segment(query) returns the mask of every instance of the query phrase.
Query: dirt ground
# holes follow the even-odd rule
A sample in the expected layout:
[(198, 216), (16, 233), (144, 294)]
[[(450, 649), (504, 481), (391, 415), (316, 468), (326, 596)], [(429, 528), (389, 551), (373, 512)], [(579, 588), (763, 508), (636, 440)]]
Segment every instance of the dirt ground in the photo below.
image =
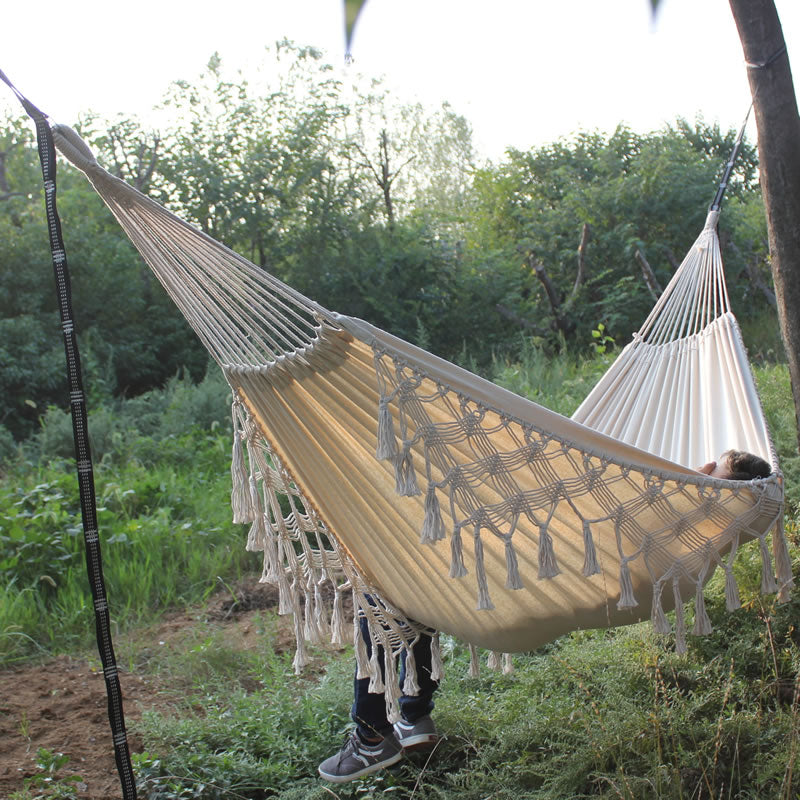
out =
[[(69, 761), (56, 776), (79, 775), (76, 797), (82, 800), (109, 800), (121, 797), (120, 782), (115, 763), (107, 712), (106, 691), (98, 656), (85, 658), (62, 656), (45, 663), (26, 665), (0, 672), (0, 799), (23, 788), (25, 779), (39, 772), (35, 764), (38, 748), (69, 756)], [(274, 590), (253, 580), (237, 586), (235, 599), (228, 594), (218, 596), (202, 611), (170, 615), (147, 631), (145, 640), (139, 633), (139, 640), (152, 642), (154, 648), (181, 638), (192, 625), (210, 620), (223, 628), (226, 640), (243, 649), (254, 646), (259, 635), (251, 621), (262, 609), (273, 607), (278, 600)], [(130, 722), (139, 719), (144, 710), (170, 708), (171, 692), (150, 675), (130, 673), (120, 667), (120, 680), (131, 752), (141, 752), (143, 743), (130, 730)], [(275, 635), (275, 650), (293, 648), (290, 617), (281, 617)]]

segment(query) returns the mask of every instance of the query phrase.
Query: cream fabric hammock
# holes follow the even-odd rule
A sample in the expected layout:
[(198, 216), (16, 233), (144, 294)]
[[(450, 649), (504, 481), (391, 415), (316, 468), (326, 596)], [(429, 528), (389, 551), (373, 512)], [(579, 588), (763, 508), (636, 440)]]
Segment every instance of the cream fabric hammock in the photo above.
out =
[[(631, 623), (650, 616), (657, 632), (671, 631), (664, 611), (676, 608), (676, 648), (683, 650), (688, 628), (683, 601), (695, 597), (693, 633), (710, 631), (702, 588), (717, 566), (725, 571), (727, 608), (740, 604), (732, 567), (740, 542), (757, 538), (763, 561), (762, 589), (786, 598), (791, 584), (791, 565), (782, 532), (783, 484), (736, 323), (729, 311), (713, 212), (698, 240), (643, 327), (575, 415), (568, 420), (357, 319), (332, 314), (184, 222), (101, 168), (75, 132), (57, 125), (54, 132), (59, 150), (85, 173), (224, 372), (234, 394), (233, 506), (235, 522), (251, 522), (247, 548), (265, 553), (263, 578), (280, 586), (282, 613), (294, 612), (298, 646), (295, 667), (304, 665), (306, 641), (343, 639), (342, 594), (351, 590), (376, 639), (396, 654), (426, 628), (453, 635), (498, 652), (527, 651), (571, 630)], [(767, 479), (743, 483), (712, 479), (692, 469), (732, 447), (750, 450), (769, 460), (776, 471)], [(373, 690), (384, 689), (376, 662), (369, 663), (356, 625), (355, 643), (360, 675), (370, 675)], [(387, 658), (386, 687), (391, 716), (397, 716), (395, 665)], [(406, 693), (415, 692), (415, 667), (409, 659)], [(333, 594), (333, 614), (326, 613), (325, 595)], [(434, 648), (434, 678), (441, 667)]]

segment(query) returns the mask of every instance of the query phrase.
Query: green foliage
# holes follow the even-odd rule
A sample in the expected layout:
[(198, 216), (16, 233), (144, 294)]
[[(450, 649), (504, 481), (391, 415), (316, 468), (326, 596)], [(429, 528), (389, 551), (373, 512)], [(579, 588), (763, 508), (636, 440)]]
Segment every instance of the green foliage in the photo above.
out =
[(82, 779), (77, 774), (62, 776), (57, 775), (69, 762), (69, 756), (40, 747), (37, 752), (36, 765), (38, 772), (32, 776), (24, 779), (24, 789), (19, 792), (13, 792), (7, 800), (67, 800), (78, 797), (79, 785)]
[[(477, 679), (469, 676), (469, 651), (453, 639), (442, 637), (446, 676), (436, 698), (436, 721), (444, 737), (431, 757), (408, 757), (396, 767), (353, 782), (346, 792), (366, 797), (386, 795), (472, 800), (489, 797), (552, 800), (590, 798), (793, 797), (798, 788), (798, 695), (792, 691), (800, 668), (800, 648), (795, 627), (799, 601), (781, 607), (756, 600), (760, 569), (757, 548), (749, 548), (738, 574), (746, 606), (732, 615), (725, 610), (724, 581), (716, 579), (707, 589), (707, 609), (717, 630), (709, 637), (690, 637), (689, 655), (679, 658), (672, 650), (674, 643), (652, 634), (649, 624), (566, 636), (534, 653), (514, 656), (515, 671), (508, 675), (485, 671)], [(199, 647), (174, 647), (158, 665), (159, 674), (180, 680), (181, 696), (173, 713), (146, 713), (138, 727), (149, 749), (137, 758), (140, 793), (146, 798), (302, 798), (331, 796), (316, 774), (317, 764), (341, 745), (351, 698), (352, 654), (315, 656), (326, 664), (322, 675), (296, 685), (288, 655), (274, 655), (266, 638), (258, 653), (238, 654), (224, 648), (218, 636), (201, 631), (198, 637), (201, 652), (216, 651), (219, 668), (196, 672), (186, 655)], [(796, 564), (798, 540), (794, 522), (790, 531)]]
[[(198, 386), (174, 378), (164, 390), (120, 403), (115, 412), (103, 407), (89, 421), (96, 435), (95, 482), (107, 589), (115, 622), (122, 626), (145, 620), (170, 607), (199, 600), (216, 584), (218, 578), (235, 577), (250, 559), (241, 546), (241, 531), (230, 524), (230, 437), (226, 387), (222, 379), (208, 377)], [(50, 412), (38, 440), (23, 447), (36, 461), (8, 460), (0, 486), (0, 645), (0, 663), (10, 663), (42, 650), (57, 651), (87, 640), (93, 630), (91, 598), (86, 584), (82, 524), (73, 462), (52, 452), (72, 449), (70, 423), (65, 414)]]

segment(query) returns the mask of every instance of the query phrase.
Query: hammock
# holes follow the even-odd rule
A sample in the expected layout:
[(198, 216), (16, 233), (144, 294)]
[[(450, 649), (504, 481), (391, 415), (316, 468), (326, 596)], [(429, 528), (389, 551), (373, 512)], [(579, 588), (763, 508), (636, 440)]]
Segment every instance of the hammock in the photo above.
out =
[[(328, 311), (186, 223), (99, 166), (88, 148), (70, 128), (55, 126), (56, 146), (87, 176), (221, 368), (233, 392), (234, 439), (232, 469), (234, 522), (250, 522), (247, 549), (264, 553), (263, 579), (280, 587), (280, 613), (294, 613), (298, 671), (306, 661), (305, 642), (344, 640), (343, 594), (350, 591), (375, 640), (391, 652), (408, 651), (406, 694), (415, 692), (415, 672), (409, 645), (422, 630), (443, 631), (499, 653), (529, 650), (572, 630), (632, 623), (650, 617), (659, 634), (672, 631), (664, 612), (676, 608), (676, 649), (686, 648), (685, 600), (695, 597), (693, 634), (711, 631), (702, 589), (716, 566), (725, 570), (726, 607), (733, 611), (740, 603), (732, 568), (740, 542), (758, 539), (762, 558), (762, 590), (786, 599), (792, 584), (790, 560), (782, 530), (783, 480), (725, 288), (714, 212), (646, 323), (571, 419), (560, 416), (361, 321)], [(762, 455), (775, 470), (769, 478), (740, 482), (713, 479), (692, 469), (732, 447)], [(369, 674), (373, 691), (385, 689), (375, 658), (369, 663), (356, 623), (355, 642), (360, 678)], [(385, 684), (390, 717), (398, 718), (395, 664), (387, 658)], [(442, 666), (434, 645), (434, 679)]]

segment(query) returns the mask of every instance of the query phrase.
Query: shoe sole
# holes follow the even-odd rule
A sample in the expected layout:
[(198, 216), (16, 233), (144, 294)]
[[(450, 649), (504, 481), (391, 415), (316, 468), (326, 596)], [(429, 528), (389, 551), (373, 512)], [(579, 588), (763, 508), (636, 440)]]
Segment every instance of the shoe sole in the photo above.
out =
[(421, 735), (412, 736), (402, 740), (398, 740), (405, 751), (420, 751), (431, 750), (436, 744), (439, 738), (437, 734), (419, 734)]
[(391, 766), (400, 761), (403, 757), (402, 749), (400, 752), (381, 762), (375, 763), (367, 766), (357, 772), (344, 775), (335, 775), (326, 773), (319, 769), (318, 771), (321, 777), (328, 781), (336, 783), (345, 783), (370, 774)]

